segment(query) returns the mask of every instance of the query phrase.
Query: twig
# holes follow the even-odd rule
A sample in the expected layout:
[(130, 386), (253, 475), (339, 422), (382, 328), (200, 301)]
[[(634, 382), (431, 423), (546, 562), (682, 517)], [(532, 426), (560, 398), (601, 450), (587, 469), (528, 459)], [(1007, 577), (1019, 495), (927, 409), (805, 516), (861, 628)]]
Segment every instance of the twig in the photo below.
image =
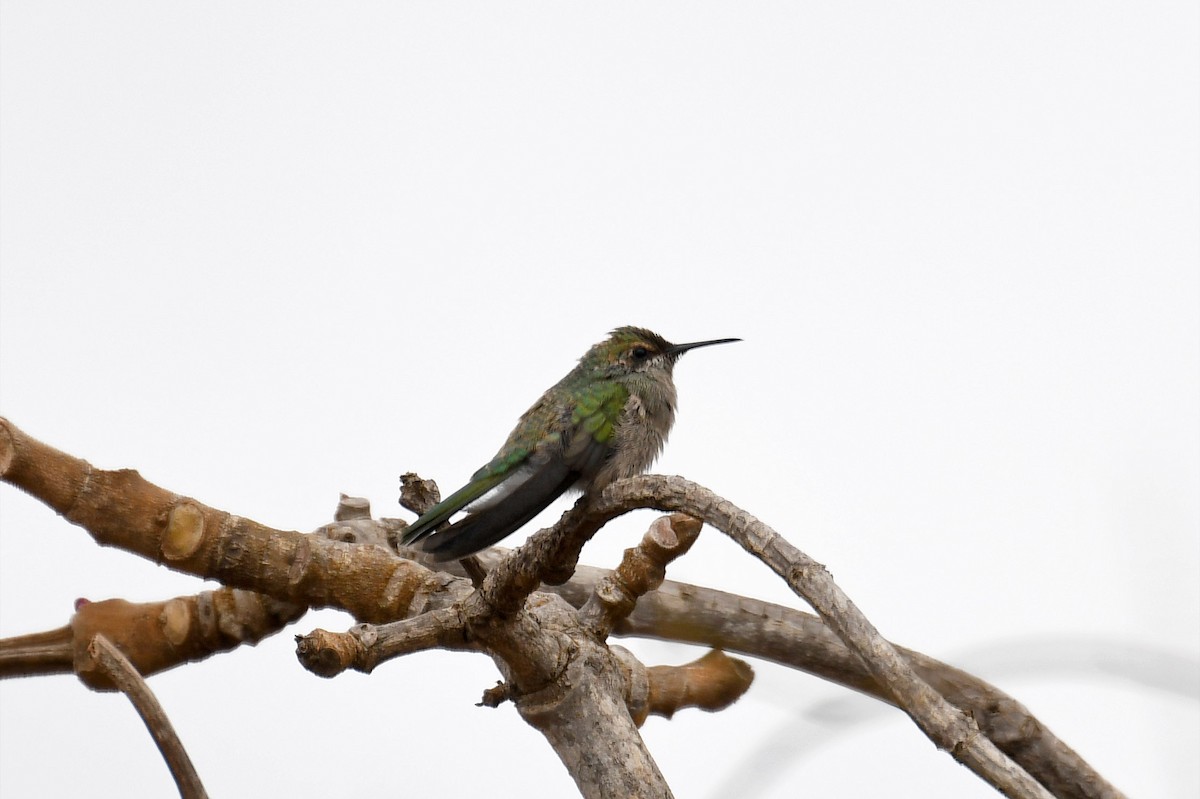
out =
[(359, 624), (342, 634), (319, 629), (305, 635), (296, 636), (298, 660), (305, 668), (321, 677), (334, 677), (348, 669), (369, 673), (380, 663), (403, 655), (438, 647), (450, 649), (472, 650), (477, 648), (468, 643), (462, 631), (462, 621), (456, 607), (452, 606), (422, 614), (410, 619), (384, 625)]
[(0, 679), (68, 673), (73, 670), (74, 655), (73, 632), (69, 625), (58, 629), (8, 638), (0, 640)]
[(164, 711), (145, 681), (123, 654), (102, 635), (95, 635), (89, 644), (88, 652), (100, 668), (109, 678), (130, 700), (141, 717), (165, 760), (183, 799), (206, 799), (207, 794), (191, 761)]

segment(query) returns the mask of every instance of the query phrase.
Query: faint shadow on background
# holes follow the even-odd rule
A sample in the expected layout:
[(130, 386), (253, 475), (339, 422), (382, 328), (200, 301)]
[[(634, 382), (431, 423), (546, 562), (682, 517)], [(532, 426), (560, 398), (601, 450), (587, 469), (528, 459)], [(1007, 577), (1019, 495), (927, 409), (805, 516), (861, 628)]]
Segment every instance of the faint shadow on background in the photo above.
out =
[[(989, 683), (1012, 678), (1049, 678), (1090, 676), (1123, 679), (1144, 687), (1200, 702), (1200, 661), (1180, 654), (1124, 642), (1090, 637), (1040, 637), (1015, 639), (969, 650), (945, 661), (978, 676), (986, 673)], [(803, 758), (817, 753), (823, 745), (864, 724), (885, 719), (894, 709), (880, 702), (852, 693), (836, 699), (816, 702), (785, 723), (763, 733), (759, 746), (708, 794), (713, 797), (739, 796), (748, 798), (763, 795), (773, 783)]]

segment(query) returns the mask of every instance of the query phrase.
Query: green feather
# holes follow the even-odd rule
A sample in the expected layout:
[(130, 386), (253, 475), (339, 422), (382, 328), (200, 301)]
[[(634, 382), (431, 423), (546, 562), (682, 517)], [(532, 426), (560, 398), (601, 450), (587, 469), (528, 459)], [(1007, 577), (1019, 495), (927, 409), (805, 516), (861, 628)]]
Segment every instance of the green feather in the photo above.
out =
[(628, 390), (621, 384), (615, 381), (599, 381), (589, 386), (579, 394), (575, 405), (572, 411), (571, 422), (575, 428), (585, 430), (597, 443), (606, 443), (611, 439), (629, 396)]

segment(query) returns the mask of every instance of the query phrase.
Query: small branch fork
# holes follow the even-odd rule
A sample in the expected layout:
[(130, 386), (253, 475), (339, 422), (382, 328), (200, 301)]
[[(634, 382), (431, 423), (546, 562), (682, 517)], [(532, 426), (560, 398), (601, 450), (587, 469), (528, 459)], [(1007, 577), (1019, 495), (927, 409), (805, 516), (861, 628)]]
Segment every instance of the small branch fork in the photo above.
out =
[(297, 639), (301, 663), (327, 678), (347, 668), (368, 672), (389, 659), (431, 647), (485, 651), (493, 657), (507, 681), (504, 688), (488, 690), (482, 703), (492, 706), (511, 699), (524, 718), (546, 735), (586, 796), (666, 796), (670, 791), (635, 729), (651, 712), (669, 717), (685, 706), (717, 710), (740, 698), (753, 680), (749, 665), (723, 655), (710, 656), (688, 666), (646, 668), (624, 648), (605, 645), (608, 632), (634, 609), (638, 598), (661, 583), (668, 563), (688, 550), (700, 531), (701, 523), (683, 514), (657, 519), (638, 546), (626, 551), (620, 567), (595, 585), (585, 606), (578, 611), (556, 595), (538, 594), (515, 613), (502, 615), (476, 599), (482, 591), (469, 593), (463, 600), (402, 621), (381, 625), (360, 625), (342, 634), (319, 630)]
[[(465, 602), (479, 613), (472, 618), (461, 604), (443, 607), (410, 619), (383, 625), (359, 625), (342, 634), (321, 630), (297, 638), (299, 656), (303, 666), (323, 677), (332, 677), (348, 669), (369, 673), (386, 660), (434, 647), (473, 652), (495, 646), (493, 628), (506, 629), (514, 620), (497, 621), (494, 613)], [(582, 633), (597, 641), (605, 641), (612, 629), (634, 610), (638, 598), (661, 585), (667, 564), (689, 550), (701, 530), (700, 522), (681, 513), (655, 520), (639, 545), (626, 551), (619, 568), (596, 582), (586, 603), (578, 610), (575, 623)], [(651, 667), (645, 695), (634, 700), (655, 713), (669, 717), (684, 706), (702, 707), (711, 710), (726, 706), (748, 688), (753, 674), (747, 664), (723, 656), (707, 657), (686, 666)], [(536, 662), (517, 670), (532, 680), (531, 691), (542, 690), (547, 679), (559, 671), (563, 652), (552, 644), (553, 654), (539, 653)], [(552, 601), (548, 596), (532, 609), (539, 625), (563, 624), (549, 610), (538, 617), (538, 610)], [(701, 678), (713, 681), (712, 685), (695, 685)], [(671, 682), (667, 687), (654, 684), (659, 678)], [(731, 686), (740, 684), (742, 689), (734, 696)], [(553, 606), (554, 613), (568, 610), (560, 605)], [(503, 698), (514, 698), (509, 688)]]
[[(716, 651), (687, 666), (645, 667), (622, 648), (605, 644), (610, 632), (703, 642), (778, 660), (874, 694), (903, 708), (934, 741), (1009, 796), (1048, 797), (1046, 789), (1003, 755), (959, 708), (966, 708), (998, 742), (1059, 796), (1116, 797), (1122, 796), (1016, 703), (987, 684), (883, 640), (820, 566), (753, 517), (695, 484), (676, 477), (644, 476), (613, 484), (598, 497), (585, 496), (552, 527), (538, 532), (514, 553), (493, 549), (472, 562), (432, 572), (419, 553), (393, 551), (405, 523), (371, 519), (367, 502), (344, 496), (333, 523), (310, 535), (272, 529), (162, 490), (131, 470), (107, 472), (44, 445), (0, 418), (0, 478), (31, 493), (107, 545), (117, 546), (186, 572), (220, 580), (228, 586), (207, 599), (181, 598), (134, 611), (105, 603), (83, 604), (69, 628), (0, 642), (0, 676), (74, 670), (87, 682), (89, 669), (80, 668), (78, 648), (102, 629), (116, 637), (142, 617), (150, 638), (205, 628), (202, 612), (187, 610), (189, 601), (257, 611), (227, 614), (217, 628), (230, 636), (185, 632), (181, 639), (201, 641), (188, 655), (164, 658), (131, 637), (117, 647), (131, 653), (138, 670), (145, 674), (271, 634), (313, 606), (339, 606), (364, 622), (344, 634), (319, 631), (298, 638), (298, 656), (307, 667), (326, 677), (350, 668), (369, 672), (386, 659), (433, 647), (488, 653), (507, 681), (486, 695), (484, 705), (511, 699), (523, 717), (546, 735), (586, 796), (668, 796), (670, 792), (634, 728), (651, 712), (669, 716), (683, 706), (718, 710), (744, 693), (753, 675), (747, 665)], [(663, 582), (666, 565), (690, 547), (703, 521), (722, 530), (779, 574), (820, 613), (828, 628), (806, 614), (706, 589)], [(677, 512), (657, 522), (609, 576), (577, 564), (580, 548), (606, 521), (640, 506)], [(406, 507), (436, 502), (436, 485), (406, 475)], [(730, 625), (750, 607), (764, 624)], [(571, 726), (583, 718), (599, 735)]]

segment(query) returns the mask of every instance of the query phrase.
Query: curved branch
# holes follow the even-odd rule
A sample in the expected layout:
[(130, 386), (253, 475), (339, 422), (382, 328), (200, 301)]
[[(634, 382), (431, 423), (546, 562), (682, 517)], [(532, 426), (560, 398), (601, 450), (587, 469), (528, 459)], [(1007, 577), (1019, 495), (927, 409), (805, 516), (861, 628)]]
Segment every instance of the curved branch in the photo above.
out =
[(877, 682), (892, 694), (894, 700), (938, 747), (945, 750), (1000, 791), (1011, 797), (1050, 797), (1045, 788), (1003, 754), (971, 720), (923, 681), (839, 588), (823, 565), (813, 560), (755, 517), (702, 487), (683, 478), (646, 475), (611, 484), (593, 506), (595, 514), (612, 517), (636, 508), (649, 507), (690, 514), (720, 529), (783, 578), (798, 595), (805, 599), (848, 647), (860, 657)]
[[(894, 704), (890, 695), (857, 658), (818, 617), (798, 610), (705, 587), (668, 581), (639, 601), (632, 614), (614, 628), (614, 634), (682, 642), (720, 648), (796, 668)], [(913, 650), (897, 647), (921, 678), (977, 722), (982, 730), (998, 747), (1057, 797), (1080, 799), (1121, 799), (1123, 795), (1016, 699), (979, 678)], [(604, 576), (604, 570), (583, 566), (571, 583), (555, 589), (576, 606), (586, 601), (589, 583)]]
[(160, 751), (184, 799), (205, 799), (207, 794), (197, 773), (178, 736), (160, 704), (140, 674), (118, 649), (101, 634), (92, 638), (88, 646), (88, 653), (108, 680), (127, 696), (142, 719)]

